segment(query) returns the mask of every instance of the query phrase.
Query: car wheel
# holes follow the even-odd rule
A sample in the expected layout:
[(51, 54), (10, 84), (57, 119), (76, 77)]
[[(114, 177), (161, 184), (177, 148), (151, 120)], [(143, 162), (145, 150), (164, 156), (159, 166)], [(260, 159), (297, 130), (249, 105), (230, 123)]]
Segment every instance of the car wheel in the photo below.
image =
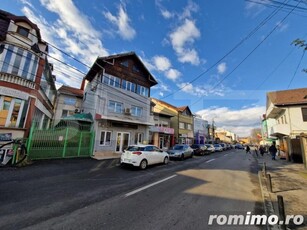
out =
[(182, 154), (180, 160), (184, 160), (184, 154)]
[(169, 162), (169, 161), (168, 157), (165, 157), (163, 162), (166, 166)]
[(147, 168), (147, 161), (145, 159), (141, 161), (140, 165), (140, 169), (144, 170), (145, 169)]

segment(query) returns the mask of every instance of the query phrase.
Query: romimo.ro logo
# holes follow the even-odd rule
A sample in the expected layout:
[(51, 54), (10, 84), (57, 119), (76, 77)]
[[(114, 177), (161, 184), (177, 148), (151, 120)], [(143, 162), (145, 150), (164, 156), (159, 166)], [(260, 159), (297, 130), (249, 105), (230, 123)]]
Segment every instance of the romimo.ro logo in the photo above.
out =
[(304, 217), (301, 215), (287, 215), (285, 219), (286, 220), (280, 220), (278, 216), (276, 215), (272, 215), (268, 216), (264, 215), (251, 215), (251, 212), (247, 212), (247, 214), (245, 215), (210, 215), (209, 218), (208, 225), (212, 225), (215, 223), (219, 225), (268, 225), (266, 224), (273, 225), (288, 225), (291, 221), (296, 225), (300, 225), (304, 223)]

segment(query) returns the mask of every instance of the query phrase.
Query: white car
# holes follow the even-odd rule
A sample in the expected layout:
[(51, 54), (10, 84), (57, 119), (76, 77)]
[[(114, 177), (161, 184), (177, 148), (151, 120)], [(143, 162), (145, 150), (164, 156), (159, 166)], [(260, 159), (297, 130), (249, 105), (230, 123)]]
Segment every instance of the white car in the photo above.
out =
[(138, 167), (142, 169), (146, 169), (148, 165), (156, 164), (161, 163), (168, 164), (169, 160), (169, 156), (168, 153), (160, 149), (153, 145), (132, 145), (127, 148), (121, 156), (121, 163), (122, 165), (126, 164), (131, 165)]

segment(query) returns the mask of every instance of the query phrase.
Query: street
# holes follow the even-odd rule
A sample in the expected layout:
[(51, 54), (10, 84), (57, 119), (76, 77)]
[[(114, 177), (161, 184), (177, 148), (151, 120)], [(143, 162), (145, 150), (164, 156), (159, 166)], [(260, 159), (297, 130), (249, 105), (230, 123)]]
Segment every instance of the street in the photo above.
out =
[[(90, 159), (74, 159), (36, 162), (31, 166), (19, 169), (9, 168), (1, 169), (0, 180), (1, 184), (0, 229), (221, 229), (214, 221), (213, 225), (208, 225), (209, 215), (229, 215), (240, 214), (244, 215), (248, 212), (255, 214), (264, 214), (257, 173), (258, 169), (258, 161), (251, 155), (246, 155), (244, 150), (229, 150), (219, 153), (215, 153), (203, 157), (199, 156), (183, 161), (172, 161), (167, 165), (160, 165), (152, 166), (144, 171), (129, 167), (120, 167), (117, 160), (98, 161)], [(224, 226), (225, 229), (263, 229), (256, 226)]]

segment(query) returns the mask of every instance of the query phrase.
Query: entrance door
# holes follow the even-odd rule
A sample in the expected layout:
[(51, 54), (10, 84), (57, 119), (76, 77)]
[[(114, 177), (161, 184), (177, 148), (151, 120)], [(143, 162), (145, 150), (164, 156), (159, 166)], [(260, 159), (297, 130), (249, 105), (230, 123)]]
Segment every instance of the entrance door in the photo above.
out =
[(159, 137), (159, 148), (162, 149), (163, 149), (164, 145), (164, 137)]
[(130, 133), (123, 132), (119, 132), (118, 134), (117, 132), (116, 147), (116, 152), (122, 152), (129, 146), (130, 140)]

